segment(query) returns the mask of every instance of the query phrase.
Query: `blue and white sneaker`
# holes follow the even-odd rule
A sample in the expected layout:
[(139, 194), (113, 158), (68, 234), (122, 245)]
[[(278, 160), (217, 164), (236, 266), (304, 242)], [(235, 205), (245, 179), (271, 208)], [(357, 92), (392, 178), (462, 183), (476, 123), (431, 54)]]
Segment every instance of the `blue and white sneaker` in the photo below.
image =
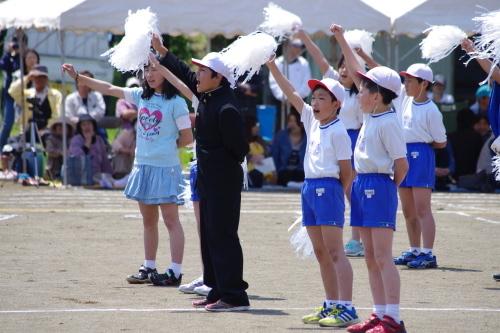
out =
[(202, 276), (187, 284), (180, 285), (178, 289), (180, 291), (184, 293), (193, 294), (195, 294), (195, 291), (194, 291), (196, 287), (199, 287), (204, 285), (203, 278), (203, 276)]
[(327, 317), (333, 310), (332, 308), (327, 307), (326, 302), (324, 302), (323, 305), (315, 310), (315, 313), (310, 314), (302, 317), (302, 321), (307, 324), (316, 324), (322, 319)]
[(349, 311), (344, 305), (338, 304), (334, 310), (325, 318), (319, 320), (319, 325), (322, 327), (346, 327), (360, 322), (359, 318), (354, 307)]
[(436, 268), (438, 267), (437, 262), (436, 255), (435, 257), (432, 253), (424, 254), (425, 253), (420, 253), (416, 259), (412, 261), (407, 263), (408, 268)]
[(410, 262), (415, 261), (413, 260), (417, 259), (417, 254), (413, 252), (402, 252), (402, 255), (398, 257), (394, 258), (393, 258), (395, 266), (396, 265), (406, 265)]

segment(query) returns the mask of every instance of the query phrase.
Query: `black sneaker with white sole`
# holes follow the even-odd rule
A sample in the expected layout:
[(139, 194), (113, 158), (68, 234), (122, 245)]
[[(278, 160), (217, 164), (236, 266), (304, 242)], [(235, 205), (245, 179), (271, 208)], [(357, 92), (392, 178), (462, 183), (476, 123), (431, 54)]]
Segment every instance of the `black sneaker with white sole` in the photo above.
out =
[(180, 274), (179, 278), (176, 278), (174, 273), (172, 269), (168, 269), (164, 274), (159, 274), (157, 273), (151, 274), (150, 278), (152, 283), (156, 286), (178, 286), (181, 284), (182, 276), (184, 274)]
[(152, 269), (143, 265), (142, 265), (140, 269), (139, 268), (139, 273), (134, 275), (128, 275), (126, 279), (130, 284), (138, 284), (151, 283), (150, 276), (152, 274), (157, 274), (157, 272), (156, 268)]

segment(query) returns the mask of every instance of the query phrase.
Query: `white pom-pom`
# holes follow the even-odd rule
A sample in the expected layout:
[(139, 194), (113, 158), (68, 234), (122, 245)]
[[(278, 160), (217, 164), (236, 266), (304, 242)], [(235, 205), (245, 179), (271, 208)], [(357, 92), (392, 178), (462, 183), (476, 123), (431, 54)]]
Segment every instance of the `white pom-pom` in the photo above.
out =
[(297, 229), (290, 239), (291, 244), (296, 248), (294, 252), (298, 255), (302, 251), (302, 259), (308, 259), (306, 258), (316, 259), (314, 252), (313, 246), (308, 234), (306, 227), (302, 226)]
[(243, 172), (243, 188), (244, 190), (248, 190), (248, 164), (246, 156), (245, 156), (244, 160), (241, 164), (241, 165)]
[(293, 14), (270, 2), (268, 7), (264, 8), (264, 16), (265, 20), (259, 27), (259, 29), (276, 38), (281, 42), (284, 38), (289, 37), (293, 34), (296, 29), (302, 26), (301, 19), (297, 15)]
[(500, 182), (500, 155), (497, 155), (493, 157), (492, 162), (493, 167), (493, 171), (495, 174), (495, 180)]
[(191, 200), (190, 201), (192, 193), (191, 190), (190, 181), (189, 179), (185, 179), (183, 180), (184, 184), (183, 184), (178, 185), (182, 187), (182, 193), (178, 195), (178, 199), (182, 200), (184, 203), (184, 207), (189, 210), (193, 210), (193, 204)]
[(371, 33), (363, 30), (359, 30), (355, 29), (355, 30), (346, 31), (344, 34), (345, 39), (349, 46), (354, 52), (356, 58), (360, 64), (364, 69), (365, 65), (365, 61), (361, 57), (356, 54), (355, 49), (357, 48), (361, 48), (365, 54), (370, 55), (372, 54), (373, 46), (374, 39)]
[(466, 33), (456, 26), (448, 25), (442, 26), (433, 26), (425, 30), (424, 33), (429, 32), (428, 36), (421, 41), (420, 48), (422, 52), (422, 58), (430, 60), (426, 64), (435, 63), (449, 55), (457, 46), (461, 44), (463, 40), (467, 38)]
[(277, 47), (276, 40), (268, 34), (260, 32), (255, 32), (245, 36), (240, 37), (225, 49), (221, 51), (225, 63), (230, 69), (236, 79), (246, 73), (249, 73), (245, 78), (244, 82), (248, 81), (253, 75), (259, 71), (261, 66), (275, 54)]
[(477, 58), (481, 59), (490, 58), (492, 61), (491, 69), (487, 78), (478, 85), (482, 85), (488, 82), (494, 70), (500, 62), (500, 10), (498, 10), (493, 12), (487, 13), (473, 19), (479, 25), (479, 32), (481, 35), (475, 38), (475, 43), (477, 51), (470, 55), (473, 58)]
[(130, 11), (125, 23), (125, 35), (118, 45), (105, 52), (102, 56), (108, 56), (110, 64), (121, 72), (136, 72), (143, 69), (148, 63), (152, 37), (154, 32), (159, 35), (161, 41), (161, 34), (157, 27), (157, 21), (156, 14), (150, 11), (150, 8), (138, 10), (135, 14)]

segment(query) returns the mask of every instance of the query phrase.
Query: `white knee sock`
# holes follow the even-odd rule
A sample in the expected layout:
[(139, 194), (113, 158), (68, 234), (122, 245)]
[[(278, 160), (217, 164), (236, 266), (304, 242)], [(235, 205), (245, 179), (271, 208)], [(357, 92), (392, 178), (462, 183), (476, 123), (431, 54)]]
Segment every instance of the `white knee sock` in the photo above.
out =
[(374, 305), (373, 309), (373, 313), (378, 317), (381, 319), (386, 313), (386, 305)]
[(147, 267), (152, 268), (150, 269), (155, 269), (156, 267), (156, 261), (154, 260), (145, 260), (144, 262), (144, 266)]
[(182, 264), (180, 264), (172, 262), (170, 265), (170, 269), (172, 269), (176, 278), (179, 278), (181, 274)]
[(387, 304), (386, 307), (386, 315), (392, 317), (396, 323), (400, 324), (400, 305), (398, 304)]

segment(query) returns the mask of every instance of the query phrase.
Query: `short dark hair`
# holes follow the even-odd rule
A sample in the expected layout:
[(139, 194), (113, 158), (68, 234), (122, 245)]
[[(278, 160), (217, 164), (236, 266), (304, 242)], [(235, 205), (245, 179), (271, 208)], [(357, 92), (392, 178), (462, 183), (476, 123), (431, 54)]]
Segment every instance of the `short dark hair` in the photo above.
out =
[(433, 84), (432, 82), (428, 81), (418, 77), (415, 77), (415, 78), (418, 82), (419, 84), (423, 82), (423, 81), (427, 81), (428, 83), (427, 88), (426, 86), (426, 91), (430, 91), (431, 88)]
[(379, 93), (382, 97), (382, 103), (385, 105), (389, 105), (392, 101), (394, 99), (397, 97), (396, 93), (375, 83), (371, 80), (367, 78), (363, 78), (361, 83), (371, 94), (375, 93)]
[[(229, 86), (229, 82), (226, 77), (221, 74), (222, 76), (221, 83), (220, 81), (220, 86)], [(210, 69), (211, 73), (211, 78), (215, 78), (219, 73), (213, 70), (212, 68), (208, 67), (206, 67)]]
[(78, 73), (81, 75), (87, 75), (92, 78), (94, 78), (94, 75), (88, 70), (84, 70)]

